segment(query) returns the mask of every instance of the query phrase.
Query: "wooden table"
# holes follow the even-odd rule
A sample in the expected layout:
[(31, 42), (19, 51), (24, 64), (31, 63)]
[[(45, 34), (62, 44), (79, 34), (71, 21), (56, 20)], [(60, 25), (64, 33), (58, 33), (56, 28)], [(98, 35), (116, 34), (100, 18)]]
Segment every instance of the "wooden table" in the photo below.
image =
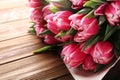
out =
[(43, 46), (43, 44), (39, 38), (30, 34), (27, 32), (31, 24), (30, 25), (28, 17), (30, 12), (30, 8), (26, 7), (25, 5), (27, 1), (28, 0), (0, 0), (0, 80), (40, 80), (48, 80), (52, 79), (57, 80), (73, 80), (73, 79), (69, 73), (59, 55), (56, 54), (58, 53), (44, 53), (36, 55), (31, 52)]

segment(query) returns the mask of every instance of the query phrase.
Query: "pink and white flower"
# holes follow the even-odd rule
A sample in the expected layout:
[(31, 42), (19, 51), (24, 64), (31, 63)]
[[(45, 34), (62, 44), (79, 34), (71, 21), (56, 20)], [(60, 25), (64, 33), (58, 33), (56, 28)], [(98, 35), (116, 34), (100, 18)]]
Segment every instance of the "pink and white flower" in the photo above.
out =
[(114, 57), (113, 46), (110, 42), (106, 42), (100, 41), (101, 42), (97, 42), (91, 50), (91, 52), (90, 53), (93, 58), (94, 62), (101, 64), (106, 64), (110, 63), (110, 62), (113, 58)]
[(70, 0), (72, 3), (72, 8), (74, 9), (78, 9), (84, 6), (82, 5), (84, 4), (86, 0)]
[(39, 24), (39, 23), (43, 22), (44, 18), (43, 20), (43, 12), (39, 9), (33, 9), (30, 16), (30, 19), (34, 22)]
[(43, 6), (43, 4), (39, 1), (41, 0), (28, 0), (28, 6), (32, 7), (33, 8), (37, 8)]
[(45, 19), (47, 22), (47, 26), (49, 30), (55, 34), (59, 33), (59, 31), (64, 30), (62, 31), (66, 31), (70, 29), (70, 20), (68, 18), (71, 14), (72, 16), (72, 12), (68, 11), (58, 11), (58, 12), (54, 14), (50, 14), (45, 17)]
[(56, 35), (52, 34), (48, 34), (44, 36), (44, 42), (47, 44), (52, 44), (50, 45), (55, 44), (59, 43), (59, 41), (53, 37)]
[(97, 66), (97, 65), (93, 60), (91, 56), (92, 55), (87, 55), (87, 57), (85, 59), (84, 63), (82, 64), (82, 68), (85, 70), (95, 70)]
[(70, 44), (66, 46), (63, 48), (61, 55), (65, 58), (63, 59), (65, 63), (71, 67), (77, 67), (83, 63), (86, 57), (86, 54), (81, 51), (80, 47), (76, 44)]
[(71, 26), (76, 30), (78, 30), (77, 34), (75, 35), (74, 40), (76, 42), (82, 42), (88, 39), (92, 36), (98, 33), (99, 29), (99, 27), (98, 22), (96, 18), (87, 18), (85, 15), (81, 14), (74, 14), (69, 17), (69, 18), (71, 21)]
[(95, 10), (94, 14), (97, 15), (105, 15), (109, 23), (113, 26), (115, 25), (120, 26), (120, 1), (115, 0), (108, 3), (105, 3), (103, 4)]

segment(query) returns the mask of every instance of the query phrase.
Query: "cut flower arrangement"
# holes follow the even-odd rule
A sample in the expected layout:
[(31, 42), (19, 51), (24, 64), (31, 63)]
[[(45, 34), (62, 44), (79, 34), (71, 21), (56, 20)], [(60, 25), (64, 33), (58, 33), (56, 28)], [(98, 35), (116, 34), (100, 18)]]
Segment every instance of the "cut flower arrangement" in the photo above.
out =
[(28, 0), (28, 6), (32, 8), (32, 11), (30, 17), (32, 24), (30, 28), (29, 32), (41, 38), (46, 45), (46, 46), (34, 51), (34, 53), (38, 53), (46, 51), (50, 51), (54, 50), (58, 51), (63, 59), (64, 63), (71, 68), (75, 68), (80, 67), (84, 70), (87, 71), (85, 70), (96, 72), (100, 70), (102, 68), (115, 62), (114, 61), (120, 56), (120, 1), (118, 0)]

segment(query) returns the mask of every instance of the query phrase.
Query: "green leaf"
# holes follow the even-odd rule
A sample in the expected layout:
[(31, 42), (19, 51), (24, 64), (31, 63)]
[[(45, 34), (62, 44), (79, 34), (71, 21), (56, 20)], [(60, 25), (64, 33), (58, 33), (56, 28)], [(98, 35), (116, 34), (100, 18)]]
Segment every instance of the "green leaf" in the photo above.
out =
[(86, 7), (89, 7), (95, 9), (96, 7), (100, 5), (101, 4), (93, 1), (89, 1), (85, 2), (86, 3), (82, 6)]
[(35, 28), (34, 27), (35, 23), (33, 23), (29, 29), (28, 33), (30, 33), (34, 35), (36, 34)]
[(50, 34), (53, 33), (49, 30), (46, 30), (42, 32), (38, 35)]
[(46, 46), (45, 46), (39, 49), (34, 51), (34, 53), (39, 53), (44, 52), (52, 48), (53, 46), (48, 45)]
[(94, 35), (96, 36), (92, 36), (91, 38), (87, 40), (82, 48), (83, 51), (87, 46), (91, 46), (98, 42), (100, 40), (100, 36), (98, 35)]
[(105, 35), (106, 35), (111, 31), (113, 27), (109, 25), (108, 24), (106, 28)]
[(33, 28), (29, 28), (31, 29), (27, 32), (32, 34), (35, 35), (36, 33), (36, 32)]
[(58, 4), (64, 7), (64, 10), (71, 10), (71, 2), (68, 0), (46, 0), (48, 3), (53, 2)]
[(99, 25), (102, 25), (106, 20), (104, 16), (100, 16), (99, 19)]
[(72, 34), (72, 35), (76, 34), (76, 30), (75, 30), (72, 28), (70, 28), (66, 33), (66, 35)]
[(90, 11), (85, 17), (90, 18), (95, 17), (94, 14), (94, 10)]
[(112, 28), (109, 29), (108, 27), (108, 30), (106, 30), (105, 36), (103, 40), (104, 41), (108, 40), (111, 36), (117, 29), (117, 27), (115, 26), (110, 27), (112, 26), (107, 26)]
[(89, 8), (84, 8), (82, 9), (76, 13), (80, 14), (87, 14), (93, 9)]
[(106, 1), (100, 0), (89, 0), (97, 3), (104, 3)]
[(66, 32), (62, 31), (61, 31), (54, 37), (56, 38), (60, 37), (66, 34)]
[(120, 54), (120, 49), (114, 48), (114, 53), (116, 58), (119, 58)]
[(55, 6), (50, 7), (49, 10), (53, 13), (55, 13), (61, 10), (57, 7)]

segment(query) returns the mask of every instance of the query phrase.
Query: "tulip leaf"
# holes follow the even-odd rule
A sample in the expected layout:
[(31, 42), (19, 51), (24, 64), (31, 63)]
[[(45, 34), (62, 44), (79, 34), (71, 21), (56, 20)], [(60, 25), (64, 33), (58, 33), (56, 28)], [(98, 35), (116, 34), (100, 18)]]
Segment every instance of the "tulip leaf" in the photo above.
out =
[(104, 1), (102, 0), (89, 0), (97, 3), (104, 3)]
[(100, 16), (99, 19), (99, 25), (102, 25), (106, 20), (104, 16)]
[(34, 22), (30, 22), (33, 23), (29, 29), (28, 33), (30, 33), (34, 35), (36, 34), (35, 27), (34, 29), (35, 23)]
[(120, 30), (117, 30), (116, 32), (112, 37), (113, 42), (114, 46), (114, 52), (117, 59), (120, 55)]
[(109, 25), (108, 24), (106, 28), (105, 35), (106, 35), (111, 31), (113, 27)]
[[(106, 28), (105, 36), (103, 40), (104, 41), (108, 40), (111, 36), (117, 29), (117, 27), (115, 26), (111, 26), (113, 27), (109, 26), (107, 26), (108, 28), (108, 31)], [(112, 28), (109, 29), (109, 27), (110, 27)]]
[(38, 35), (50, 34), (53, 33), (49, 30), (46, 30), (42, 32)]
[(62, 31), (61, 31), (54, 37), (56, 38), (60, 37), (66, 34), (66, 32)]
[(101, 4), (93, 1), (89, 1), (85, 2), (86, 3), (82, 6), (86, 7), (89, 7), (95, 9), (96, 7), (100, 5)]
[(48, 3), (53, 2), (58, 4), (62, 6), (62, 8), (63, 6), (65, 10), (68, 9), (66, 10), (71, 10), (71, 2), (68, 0), (46, 0)]
[(94, 10), (90, 11), (85, 17), (90, 18), (95, 17), (94, 14)]
[(87, 46), (91, 46), (98, 42), (100, 40), (100, 36), (98, 35), (94, 35), (96, 36), (93, 36), (85, 42), (84, 46), (82, 48), (82, 52)]
[(61, 10), (57, 7), (55, 6), (50, 7), (49, 10), (53, 13), (55, 13)]
[(84, 8), (82, 9), (76, 13), (80, 14), (88, 14), (91, 10), (91, 8)]
[(114, 48), (114, 53), (116, 58), (119, 58), (120, 54), (120, 49)]
[(47, 51), (53, 47), (49, 45), (48, 45), (46, 46), (45, 46), (37, 50), (33, 51), (35, 53), (39, 53)]
[(72, 28), (70, 28), (66, 33), (66, 35), (72, 34), (72, 35), (76, 34), (77, 31)]

